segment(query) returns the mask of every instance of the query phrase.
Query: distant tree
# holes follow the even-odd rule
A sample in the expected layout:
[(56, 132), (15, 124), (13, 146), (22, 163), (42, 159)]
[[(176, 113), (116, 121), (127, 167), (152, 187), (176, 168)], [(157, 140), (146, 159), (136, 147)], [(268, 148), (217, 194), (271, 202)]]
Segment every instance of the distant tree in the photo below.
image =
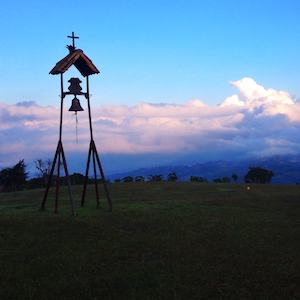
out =
[(50, 159), (45, 160), (41, 159), (38, 159), (34, 161), (37, 172), (39, 177), (44, 177), (50, 174), (51, 166), (52, 163)]
[(122, 181), (128, 183), (129, 182), (133, 182), (133, 177), (131, 176), (127, 176), (123, 178)]
[(228, 177), (223, 177), (222, 180), (223, 183), (229, 183), (230, 182), (230, 178)]
[(168, 174), (167, 179), (168, 181), (173, 182), (177, 181), (178, 179), (176, 172), (172, 172)]
[(228, 177), (224, 177), (222, 178), (217, 178), (213, 179), (213, 182), (218, 183), (229, 183), (230, 182), (230, 178)]
[(40, 188), (44, 187), (45, 183), (44, 184), (44, 179), (40, 177), (34, 177), (36, 178), (31, 178), (26, 181), (26, 189), (33, 189)]
[(234, 173), (233, 173), (231, 177), (235, 183), (236, 181), (237, 183), (238, 177), (238, 175)]
[(192, 182), (199, 182), (198, 178), (200, 177), (198, 176), (190, 176), (189, 180)]
[(190, 181), (193, 182), (208, 182), (206, 178), (198, 176), (190, 176)]
[(213, 182), (217, 183), (221, 183), (224, 181), (220, 178), (216, 178), (212, 180), (214, 181)]
[(163, 175), (159, 174), (157, 175), (150, 175), (148, 176), (148, 180), (151, 182), (159, 182), (163, 181)]
[(26, 168), (26, 164), (25, 166), (24, 160), (20, 160), (16, 165), (11, 168), (6, 168), (0, 171), (0, 185), (3, 186), (3, 190), (6, 191), (12, 191), (21, 190), (24, 186), (26, 182), (27, 174), (25, 170)]
[(51, 167), (52, 163), (50, 159), (45, 160), (41, 159), (38, 159), (34, 161), (35, 165), (35, 167), (37, 171), (38, 178), (41, 178), (45, 186), (47, 184), (49, 175), (50, 175)]
[(116, 183), (122, 182), (121, 181), (121, 179), (119, 178), (117, 178), (113, 181)]
[(144, 182), (145, 180), (144, 176), (136, 176), (134, 180), (136, 182)]
[(273, 171), (259, 167), (249, 167), (248, 173), (245, 175), (244, 179), (246, 183), (262, 183), (260, 184), (270, 183), (274, 175)]
[(79, 173), (73, 173), (73, 174), (69, 176), (71, 181), (72, 186), (73, 185), (77, 185), (85, 183), (84, 182), (85, 176)]

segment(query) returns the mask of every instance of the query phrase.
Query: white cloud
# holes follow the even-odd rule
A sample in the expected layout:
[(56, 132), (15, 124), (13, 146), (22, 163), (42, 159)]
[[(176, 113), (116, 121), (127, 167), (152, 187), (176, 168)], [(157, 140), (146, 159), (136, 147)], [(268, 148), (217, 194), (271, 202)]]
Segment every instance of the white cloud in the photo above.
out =
[(230, 106), (245, 106), (245, 102), (240, 100), (238, 95), (234, 95), (227, 97), (220, 105), (221, 107)]
[(295, 107), (295, 103), (291, 96), (285, 91), (280, 91), (270, 88), (267, 89), (262, 86), (258, 84), (252, 78), (246, 77), (242, 79), (237, 81), (232, 81), (230, 84), (239, 90), (239, 94), (233, 95), (227, 98), (222, 102), (220, 106), (239, 106), (244, 107), (248, 110), (252, 111), (260, 109), (262, 110), (262, 114), (267, 115), (271, 115), (284, 114), (288, 116), (291, 120), (295, 120), (295, 114), (292, 113), (292, 111)]
[[(230, 83), (237, 89), (238, 93), (226, 98), (219, 106), (210, 106), (197, 99), (188, 102), (180, 105), (167, 103), (158, 104), (142, 103), (135, 106), (111, 106), (93, 107), (94, 135), (102, 153), (165, 153), (196, 152), (200, 153), (218, 151), (222, 159), (222, 153), (238, 152), (242, 155), (282, 153), (291, 153), (299, 151), (300, 141), (297, 137), (300, 127), (300, 106), (287, 92), (263, 87), (250, 78), (244, 78)], [(29, 102), (10, 105), (0, 102), (0, 164), (7, 159), (27, 158), (32, 159), (54, 151), (58, 136), (59, 108), (49, 106), (45, 107)], [(66, 107), (64, 114), (64, 130), (63, 134), (66, 151), (77, 152), (87, 151), (89, 138), (87, 111), (78, 113), (79, 123), (79, 144), (75, 144), (75, 120), (73, 114), (68, 112)]]

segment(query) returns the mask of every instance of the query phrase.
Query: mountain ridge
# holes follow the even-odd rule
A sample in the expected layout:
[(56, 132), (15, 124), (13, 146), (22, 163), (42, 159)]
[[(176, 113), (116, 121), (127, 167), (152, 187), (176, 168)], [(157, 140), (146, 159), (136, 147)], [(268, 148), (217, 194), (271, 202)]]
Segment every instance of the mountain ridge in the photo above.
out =
[(300, 182), (300, 155), (275, 155), (277, 156), (255, 158), (240, 160), (220, 160), (191, 164), (177, 164), (179, 165), (172, 164), (143, 168), (135, 169), (131, 171), (112, 174), (108, 178), (112, 180), (125, 177), (126, 176), (146, 176), (157, 174), (161, 174), (165, 177), (171, 172), (175, 172), (180, 180), (189, 180), (189, 176), (201, 176), (206, 178), (210, 181), (216, 178), (231, 177), (233, 173), (238, 174), (238, 182), (243, 182), (249, 167), (256, 166), (266, 168), (272, 170), (275, 174), (272, 180), (273, 183), (287, 183), (291, 184)]

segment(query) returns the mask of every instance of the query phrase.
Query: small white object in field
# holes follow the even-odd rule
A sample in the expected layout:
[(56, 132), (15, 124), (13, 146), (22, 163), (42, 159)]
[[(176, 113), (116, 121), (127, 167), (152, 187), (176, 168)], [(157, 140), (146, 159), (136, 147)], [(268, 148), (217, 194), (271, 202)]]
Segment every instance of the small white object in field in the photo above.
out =
[(249, 190), (252, 188), (249, 186), (248, 185), (246, 189)]

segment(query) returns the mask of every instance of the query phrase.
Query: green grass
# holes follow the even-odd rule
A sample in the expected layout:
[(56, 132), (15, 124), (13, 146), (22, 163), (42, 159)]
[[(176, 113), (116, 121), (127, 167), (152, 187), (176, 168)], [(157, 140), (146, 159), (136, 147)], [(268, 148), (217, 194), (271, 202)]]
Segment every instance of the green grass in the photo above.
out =
[[(206, 299), (300, 299), (300, 188), (296, 186), (253, 186), (248, 192), (243, 185), (184, 183), (121, 183), (110, 185), (113, 202), (113, 213), (108, 213), (105, 201), (101, 198), (101, 208), (97, 209), (92, 187), (89, 187), (86, 208), (77, 207), (78, 217), (71, 217), (65, 189), (62, 190), (59, 214), (53, 214), (53, 193), (47, 203), (48, 209), (42, 212), (38, 210), (43, 191), (39, 190), (0, 194), (0, 299)], [(75, 186), (74, 193), (76, 200), (80, 198), (81, 187)]]

